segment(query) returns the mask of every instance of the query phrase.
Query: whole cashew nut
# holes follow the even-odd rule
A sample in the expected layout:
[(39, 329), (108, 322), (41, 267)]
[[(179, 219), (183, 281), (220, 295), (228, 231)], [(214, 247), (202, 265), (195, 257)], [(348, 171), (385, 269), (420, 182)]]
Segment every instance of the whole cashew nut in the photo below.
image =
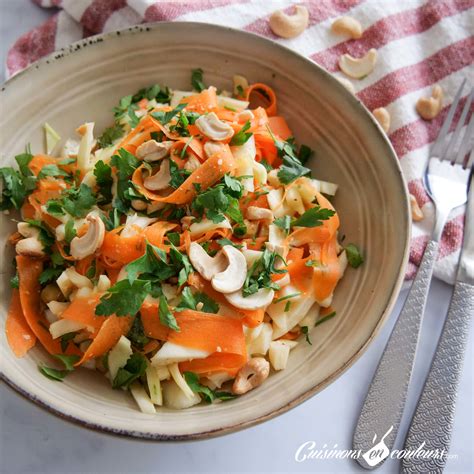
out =
[(215, 113), (212, 112), (205, 115), (201, 115), (195, 122), (195, 126), (196, 125), (200, 132), (212, 140), (217, 141), (221, 141), (226, 140), (230, 138), (234, 135), (234, 130), (228, 123), (221, 121)]
[(136, 151), (136, 155), (138, 159), (143, 160), (147, 162), (152, 162), (160, 160), (166, 157), (169, 153), (171, 147), (173, 143), (173, 141), (156, 142), (155, 140), (148, 140), (139, 146)]
[(348, 54), (342, 55), (339, 60), (339, 64), (341, 71), (348, 76), (357, 79), (362, 79), (373, 71), (377, 60), (377, 51), (372, 48), (366, 54), (366, 55), (360, 58), (355, 58)]
[(214, 289), (222, 293), (231, 293), (241, 289), (245, 281), (247, 274), (247, 264), (244, 255), (236, 248), (231, 245), (225, 245), (222, 250), (222, 252), (227, 258), (228, 263), (226, 269), (212, 276), (211, 284)]
[(202, 246), (195, 242), (191, 242), (188, 255), (193, 266), (201, 275), (201, 276), (207, 280), (211, 280), (215, 275), (223, 271), (227, 266), (227, 260), (223, 254), (219, 253), (214, 257), (209, 256)]
[(344, 16), (339, 18), (332, 23), (331, 28), (332, 32), (339, 35), (346, 35), (353, 39), (357, 39), (361, 38), (363, 33), (361, 25), (359, 21), (351, 17), (348, 16)]
[(71, 242), (70, 247), (71, 256), (79, 260), (91, 255), (102, 245), (105, 235), (105, 226), (101, 218), (97, 214), (89, 213), (85, 220), (89, 225), (87, 232), (81, 237), (74, 237)]
[(156, 191), (163, 190), (169, 187), (170, 179), (171, 181), (170, 167), (169, 160), (164, 160), (166, 161), (162, 161), (158, 172), (151, 176), (148, 176), (144, 181), (144, 187), (149, 190)]
[(379, 123), (384, 131), (387, 133), (390, 127), (391, 119), (389, 112), (384, 108), (377, 108), (372, 111), (372, 113), (375, 118)]
[(269, 23), (270, 27), (274, 34), (283, 38), (293, 38), (301, 34), (307, 27), (309, 23), (309, 13), (307, 8), (297, 4), (293, 15), (288, 15), (280, 10), (276, 11), (270, 16)]
[(235, 394), (241, 395), (261, 385), (268, 377), (270, 369), (270, 364), (266, 359), (259, 357), (250, 360), (241, 368), (236, 377), (233, 384), (232, 391)]
[(39, 240), (37, 236), (32, 236), (18, 241), (15, 247), (16, 253), (19, 255), (27, 256), (35, 258), (43, 257), (45, 255), (43, 245)]
[(439, 113), (442, 107), (443, 95), (443, 90), (439, 85), (435, 85), (432, 90), (432, 96), (428, 98), (419, 98), (416, 104), (416, 109), (418, 113), (423, 119), (427, 120), (431, 120), (436, 117)]
[(229, 301), (229, 303), (238, 308), (248, 310), (255, 310), (267, 307), (272, 301), (274, 297), (274, 290), (267, 288), (261, 288), (255, 293), (250, 296), (244, 297), (241, 290), (232, 293), (224, 294), (225, 298)]
[(417, 201), (414, 195), (410, 194), (409, 196), (410, 198), (410, 202), (411, 210), (412, 220), (416, 222), (423, 220), (424, 216), (423, 212), (419, 206)]

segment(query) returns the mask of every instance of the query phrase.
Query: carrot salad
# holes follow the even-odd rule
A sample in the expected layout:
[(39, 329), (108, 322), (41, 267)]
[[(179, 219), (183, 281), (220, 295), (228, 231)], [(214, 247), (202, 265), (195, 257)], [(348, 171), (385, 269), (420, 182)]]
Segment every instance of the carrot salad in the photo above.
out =
[(1, 207), (6, 212), (18, 210), (22, 216), (9, 240), (16, 253), (10, 305), (6, 323), (7, 340), (15, 356), (22, 357), (37, 344), (52, 356), (51, 364), (39, 366), (40, 373), (57, 382), (81, 367), (104, 373), (113, 388), (130, 391), (141, 411), (154, 414), (160, 405), (178, 409), (235, 398), (262, 384), (271, 372), (285, 369), (292, 349), (303, 341), (312, 344), (313, 328), (337, 315), (331, 306), (334, 292), (348, 263), (355, 268), (364, 261), (356, 246), (338, 243), (339, 217), (331, 202), (338, 185), (312, 178), (308, 164), (313, 151), (307, 146), (297, 146), (290, 125), (278, 112), (276, 93), (265, 83), (249, 84), (243, 76), (234, 76), (233, 94), (205, 85), (202, 69), (192, 71), (192, 91), (180, 91), (154, 85), (122, 98), (114, 109), (114, 124), (96, 135), (92, 121), (77, 128), (77, 138), (63, 141), (49, 124), (45, 124), (46, 154), (32, 154), (30, 149), (15, 157), (18, 167), (0, 168), (3, 185)]

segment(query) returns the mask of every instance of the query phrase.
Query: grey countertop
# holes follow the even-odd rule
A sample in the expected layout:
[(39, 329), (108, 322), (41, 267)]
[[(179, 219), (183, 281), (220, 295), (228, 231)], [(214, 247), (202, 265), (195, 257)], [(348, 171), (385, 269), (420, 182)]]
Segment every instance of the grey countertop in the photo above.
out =
[[(1, 430), (0, 451), (0, 472), (7, 474), (22, 473), (107, 473), (204, 472), (208, 473), (239, 472), (251, 473), (256, 472), (364, 472), (354, 461), (334, 459), (313, 459), (298, 463), (295, 459), (296, 450), (305, 442), (314, 440), (316, 449), (350, 449), (353, 429), (370, 380), (406, 293), (402, 292), (392, 316), (372, 345), (353, 367), (321, 393), (286, 414), (256, 427), (217, 439), (185, 443), (159, 444), (121, 439), (83, 429), (58, 419), (22, 398), (3, 385), (0, 388)], [(426, 313), (416, 366), (409, 394), (409, 400), (396, 445), (401, 450), (410, 416), (414, 409), (417, 395), (421, 389), (449, 302), (451, 287), (434, 280)], [(470, 473), (474, 471), (473, 458), (473, 355), (471, 334), (463, 377), (461, 382), (451, 454), (455, 456), (448, 461), (446, 473)], [(17, 37), (48, 17), (50, 13), (39, 8), (28, 0), (0, 0), (0, 52), (3, 65), (8, 49)], [(399, 461), (389, 458), (377, 472), (399, 472)]]

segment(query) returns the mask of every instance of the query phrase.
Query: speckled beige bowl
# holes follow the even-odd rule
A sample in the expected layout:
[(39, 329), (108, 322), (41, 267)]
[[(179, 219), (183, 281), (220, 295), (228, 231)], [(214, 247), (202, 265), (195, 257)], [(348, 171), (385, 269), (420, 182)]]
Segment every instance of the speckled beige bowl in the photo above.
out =
[[(283, 47), (251, 34), (211, 25), (192, 23), (165, 23), (138, 27), (82, 41), (35, 64), (6, 83), (1, 92), (1, 147), (2, 165), (12, 164), (14, 155), (22, 151), (28, 142), (36, 152), (43, 149), (42, 125), (46, 120), (64, 137), (72, 135), (75, 127), (85, 121), (95, 120), (99, 130), (110, 122), (112, 108), (119, 98), (155, 82), (182, 89), (189, 89), (191, 68), (204, 68), (206, 83), (230, 90), (232, 74), (241, 73), (254, 82), (266, 82), (276, 89), (281, 113), (286, 116), (299, 141), (310, 145), (317, 150), (311, 165), (316, 177), (338, 183), (340, 187), (335, 203), (340, 215), (346, 242), (357, 242), (366, 254), (366, 263), (357, 270), (349, 269), (337, 290), (334, 302), (338, 317), (315, 329), (312, 346), (302, 343), (292, 353), (287, 369), (271, 376), (263, 386), (234, 401), (212, 406), (200, 406), (182, 411), (160, 410), (156, 417), (140, 413), (129, 395), (111, 389), (106, 379), (84, 369), (76, 372), (61, 383), (50, 382), (37, 371), (37, 363), (47, 359), (42, 350), (36, 347), (24, 359), (16, 359), (7, 347), (3, 323), (0, 329), (1, 347), (1, 370), (4, 380), (17, 391), (54, 413), (88, 427), (124, 435), (159, 440), (195, 439), (227, 433), (263, 421), (286, 411), (314, 395), (350, 367), (372, 341), (392, 307), (401, 285), (408, 251), (409, 221), (407, 194), (399, 165), (392, 148), (366, 109), (330, 75), (313, 63)], [(1, 321), (6, 319), (12, 251), (2, 251)], [(5, 249), (7, 236), (14, 227), (4, 216), (1, 225), (1, 246)]]

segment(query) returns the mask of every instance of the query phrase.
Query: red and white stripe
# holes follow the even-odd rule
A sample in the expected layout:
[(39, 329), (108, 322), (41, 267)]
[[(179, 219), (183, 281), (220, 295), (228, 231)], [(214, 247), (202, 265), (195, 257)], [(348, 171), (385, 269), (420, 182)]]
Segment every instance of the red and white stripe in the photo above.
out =
[[(385, 106), (391, 114), (392, 123), (389, 137), (400, 158), (400, 162), (410, 191), (416, 198), (425, 215), (425, 219), (413, 225), (413, 236), (407, 277), (412, 278), (421, 259), (433, 222), (433, 206), (423, 186), (422, 177), (429, 154), (430, 145), (435, 139), (457, 88), (464, 77), (474, 77), (474, 0), (418, 0), (383, 2), (379, 0), (186, 0), (32, 0), (41, 6), (63, 8), (44, 24), (23, 36), (17, 41), (8, 54), (7, 67), (9, 74), (13, 74), (41, 57), (74, 41), (89, 35), (126, 27), (142, 22), (163, 21), (201, 21), (244, 29), (271, 38), (309, 57), (336, 75), (342, 74), (338, 71), (338, 59), (344, 52), (359, 57), (371, 48), (378, 50), (378, 60), (375, 70), (363, 80), (355, 81), (357, 95), (370, 110)], [(439, 259), (434, 274), (447, 281), (452, 281), (462, 240), (464, 208), (452, 213), (443, 234)], [(284, 9), (290, 13), (294, 4), (305, 4), (310, 11), (310, 25), (298, 38), (285, 40), (275, 37), (268, 25), (268, 18), (275, 9)], [(445, 92), (445, 105), (439, 116), (430, 122), (422, 121), (416, 113), (414, 105), (420, 96), (429, 96), (433, 84), (440, 84)], [(334, 18), (348, 13), (362, 23), (365, 35), (359, 40), (345, 40), (331, 33), (330, 26)]]

